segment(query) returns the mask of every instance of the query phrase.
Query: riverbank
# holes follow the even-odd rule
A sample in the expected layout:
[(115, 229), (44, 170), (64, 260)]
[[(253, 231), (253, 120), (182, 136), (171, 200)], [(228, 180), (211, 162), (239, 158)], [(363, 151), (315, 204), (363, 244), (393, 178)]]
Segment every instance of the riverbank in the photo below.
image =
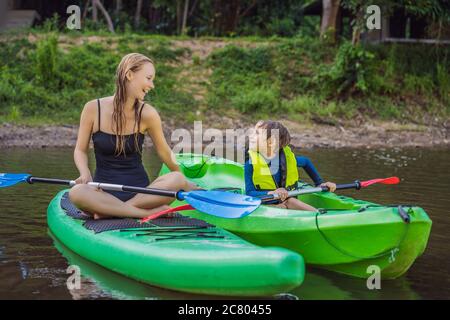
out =
[[(292, 137), (291, 143), (294, 147), (303, 148), (366, 148), (395, 147), (420, 147), (424, 148), (435, 147), (450, 147), (450, 123), (444, 123), (438, 126), (427, 126), (413, 124), (403, 125), (392, 122), (366, 123), (359, 126), (337, 126), (318, 124), (303, 124), (290, 121), (282, 121), (290, 130)], [(67, 125), (61, 126), (33, 126), (17, 125), (3, 122), (0, 126), (0, 148), (13, 147), (38, 148), (57, 147), (74, 147), (76, 142), (78, 126)], [(178, 127), (164, 123), (163, 126), (166, 139), (172, 147), (178, 140), (171, 142), (171, 133)], [(233, 126), (230, 118), (229, 128), (248, 128), (249, 124), (240, 122)], [(203, 123), (203, 132), (209, 128), (217, 128)], [(152, 146), (151, 139), (146, 138), (145, 146)], [(186, 127), (190, 132), (192, 137), (193, 127)], [(212, 141), (206, 140), (203, 144), (207, 145)]]

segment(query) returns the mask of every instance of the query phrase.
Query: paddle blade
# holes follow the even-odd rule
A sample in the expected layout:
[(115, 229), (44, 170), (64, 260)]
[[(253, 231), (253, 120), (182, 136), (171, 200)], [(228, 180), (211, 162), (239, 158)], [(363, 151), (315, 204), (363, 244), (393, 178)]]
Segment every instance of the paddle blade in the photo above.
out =
[(184, 200), (197, 210), (204, 213), (224, 218), (240, 218), (249, 214), (259, 207), (261, 203), (260, 199), (240, 194), (220, 191), (192, 191), (183, 193)]
[(394, 176), (395, 177), (391, 177), (382, 179), (376, 179), (365, 181), (360, 182), (361, 186), (361, 187), (365, 187), (369, 186), (373, 184), (379, 183), (384, 184), (397, 184), (401, 181), (400, 180), (399, 178)]
[(32, 176), (28, 174), (20, 174), (4, 173), (0, 173), (0, 188), (2, 188), (12, 186), (21, 182), (26, 182), (28, 177)]

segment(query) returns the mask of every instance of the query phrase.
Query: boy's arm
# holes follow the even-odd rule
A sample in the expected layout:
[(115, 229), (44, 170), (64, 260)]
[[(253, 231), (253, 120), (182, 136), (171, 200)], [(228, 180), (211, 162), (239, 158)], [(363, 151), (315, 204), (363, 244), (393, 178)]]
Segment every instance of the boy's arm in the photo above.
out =
[(249, 161), (246, 161), (244, 166), (245, 186), (245, 193), (250, 196), (254, 196), (254, 197), (266, 195), (268, 191), (260, 191), (256, 190), (255, 186), (254, 186), (252, 178), (253, 174), (253, 167), (250, 163)]
[(317, 186), (324, 182), (323, 181), (323, 180), (315, 167), (309, 158), (302, 156), (296, 156), (297, 164), (298, 167), (302, 167), (308, 175), (313, 181), (316, 187)]

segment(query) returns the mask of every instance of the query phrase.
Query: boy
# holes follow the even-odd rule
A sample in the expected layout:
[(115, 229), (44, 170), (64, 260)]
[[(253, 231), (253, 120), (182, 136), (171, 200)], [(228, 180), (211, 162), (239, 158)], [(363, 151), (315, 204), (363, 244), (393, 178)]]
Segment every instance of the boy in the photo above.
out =
[(335, 192), (336, 186), (333, 182), (322, 183), (322, 179), (314, 166), (308, 158), (295, 155), (288, 145), (290, 141), (290, 135), (288, 131), (281, 123), (274, 121), (259, 121), (255, 127), (255, 132), (250, 138), (250, 142), (248, 154), (249, 158), (245, 164), (245, 186), (247, 195), (258, 197), (268, 194), (277, 194), (280, 200), (274, 200), (267, 204), (282, 208), (289, 209), (312, 211), (317, 211), (315, 208), (301, 201), (294, 197), (288, 198), (288, 190), (294, 190), (297, 186), (297, 181), (299, 180), (298, 167), (302, 167), (314, 182), (316, 186), (327, 186), (331, 192)]

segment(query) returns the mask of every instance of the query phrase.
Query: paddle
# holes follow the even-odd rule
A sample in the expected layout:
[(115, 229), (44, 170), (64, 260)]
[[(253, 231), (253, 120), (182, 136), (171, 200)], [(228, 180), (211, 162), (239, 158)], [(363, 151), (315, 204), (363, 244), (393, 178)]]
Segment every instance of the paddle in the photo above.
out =
[[(367, 187), (374, 184), (398, 184), (400, 181), (398, 177), (390, 177), (388, 178), (383, 178), (375, 179), (364, 181), (356, 181), (352, 183), (344, 184), (340, 184), (336, 185), (336, 190), (353, 189), (359, 189)], [(327, 186), (318, 186), (320, 187), (293, 190), (288, 192), (288, 197), (319, 192), (325, 192), (330, 190)], [(265, 202), (278, 199), (280, 197), (276, 194), (266, 195), (267, 196), (260, 197), (261, 201)]]
[[(351, 189), (359, 189), (367, 187), (374, 184), (398, 184), (400, 181), (399, 177), (393, 177), (385, 178), (381, 178), (364, 181), (356, 181), (352, 183), (344, 184), (340, 184), (336, 185), (336, 190)], [(175, 212), (186, 210), (192, 210), (193, 208), (188, 205), (182, 205), (177, 207), (172, 208), (159, 212), (147, 217), (142, 219), (141, 222), (145, 222), (156, 218), (162, 215), (170, 213)], [(319, 187), (293, 190), (288, 192), (289, 197), (306, 194), (321, 192), (329, 191), (329, 188), (325, 186), (321, 186)], [(278, 199), (280, 196), (271, 194), (259, 198), (262, 202), (266, 202)]]
[[(134, 192), (175, 198), (181, 201), (185, 201), (198, 211), (212, 215), (225, 218), (239, 218), (249, 214), (259, 207), (261, 200), (257, 198), (239, 194), (221, 191), (178, 191), (174, 191), (152, 188), (146, 188), (95, 182), (90, 182), (87, 184), (104, 190), (117, 191)], [(22, 182), (26, 182), (32, 184), (38, 182), (43, 183), (74, 186), (76, 184), (74, 180), (67, 180), (43, 178), (34, 177), (28, 174), (20, 174), (0, 173), (0, 188), (8, 187)]]
[(192, 210), (194, 209), (190, 204), (187, 204), (167, 209), (151, 215), (147, 217), (140, 220), (142, 223), (152, 220), (164, 215), (175, 212), (179, 211), (188, 210)]

